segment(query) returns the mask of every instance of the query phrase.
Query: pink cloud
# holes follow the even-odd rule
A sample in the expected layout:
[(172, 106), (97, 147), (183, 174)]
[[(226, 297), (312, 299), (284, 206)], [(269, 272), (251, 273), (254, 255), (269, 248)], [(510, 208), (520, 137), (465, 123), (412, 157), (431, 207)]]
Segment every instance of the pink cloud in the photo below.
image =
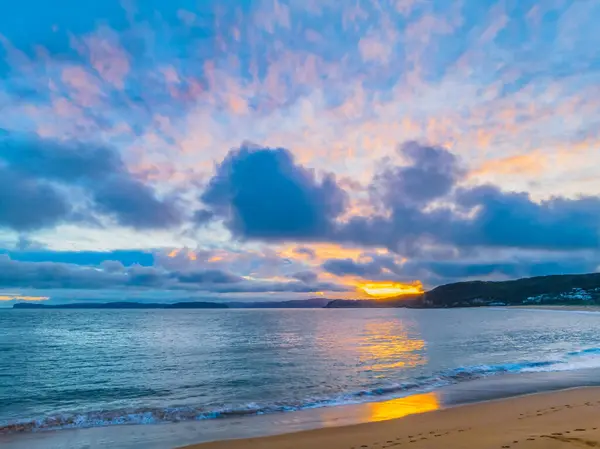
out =
[(86, 55), (89, 59), (91, 65), (102, 79), (107, 83), (120, 90), (124, 88), (125, 80), (130, 70), (129, 56), (119, 43), (119, 38), (116, 32), (108, 28), (101, 28), (94, 33), (87, 36), (78, 41), (74, 38), (72, 39), (73, 45), (80, 53)]
[(362, 59), (366, 62), (378, 62), (382, 64), (388, 63), (393, 52), (393, 42), (385, 41), (381, 36), (371, 35), (366, 37), (361, 38), (358, 45)]
[(409, 17), (414, 9), (419, 5), (424, 3), (424, 0), (395, 0), (395, 7), (398, 12), (405, 17)]
[(70, 96), (80, 105), (84, 107), (91, 107), (97, 105), (102, 94), (102, 91), (95, 77), (83, 68), (78, 66), (70, 66), (62, 69), (61, 80), (69, 89)]

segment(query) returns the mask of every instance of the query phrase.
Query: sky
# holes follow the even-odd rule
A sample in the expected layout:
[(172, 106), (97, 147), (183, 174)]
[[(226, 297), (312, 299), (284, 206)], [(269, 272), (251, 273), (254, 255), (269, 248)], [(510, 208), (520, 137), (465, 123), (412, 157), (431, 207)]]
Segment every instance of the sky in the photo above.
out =
[(8, 2), (0, 19), (0, 306), (33, 299), (55, 302), (129, 300), (151, 301), (304, 299), (313, 297), (356, 298), (417, 291), (448, 283), (475, 279), (498, 280), (550, 274), (594, 272), (600, 268), (600, 32), (600, 3), (596, 0), (236, 0), (55, 0)]

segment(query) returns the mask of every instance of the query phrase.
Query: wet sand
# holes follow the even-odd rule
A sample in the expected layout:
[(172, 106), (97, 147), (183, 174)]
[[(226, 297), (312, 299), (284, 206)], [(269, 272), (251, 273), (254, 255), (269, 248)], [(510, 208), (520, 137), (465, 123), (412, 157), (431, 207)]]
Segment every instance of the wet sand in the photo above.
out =
[(581, 448), (600, 447), (600, 387), (590, 387), (567, 390), (478, 403), (416, 414), (397, 419), (340, 427), (327, 428), (268, 437), (223, 441), (187, 446), (186, 449), (239, 449), (243, 448), (278, 449), (305, 449), (326, 448), (330, 449), (431, 448), (471, 448), (482, 449), (503, 448), (528, 449)]
[[(479, 421), (479, 416), (489, 412), (468, 412), (473, 407), (503, 405), (509, 397), (524, 399), (515, 406), (526, 411), (531, 401), (543, 400), (548, 395), (552, 404), (545, 408), (577, 404), (576, 398), (570, 396), (574, 391), (600, 398), (600, 377), (596, 368), (556, 372), (541, 372), (508, 374), (467, 381), (441, 388), (435, 391), (382, 401), (311, 409), (293, 412), (163, 424), (82, 428), (0, 435), (0, 448), (5, 449), (168, 449), (190, 445), (204, 449), (214, 447), (225, 449), (241, 447), (239, 442), (223, 441), (239, 438), (257, 447), (270, 440), (266, 436), (286, 434), (275, 441), (286, 440), (288, 444), (280, 447), (292, 448), (316, 445), (313, 449), (330, 446), (309, 441), (300, 445), (299, 435), (313, 435), (313, 429), (327, 429), (333, 432), (333, 439), (342, 438), (340, 447), (359, 449), (377, 449), (400, 441), (406, 447), (428, 447), (416, 445), (439, 440), (453, 444), (457, 435), (475, 438), (468, 428), (475, 422), (489, 427), (496, 424)], [(516, 420), (519, 430), (525, 425), (534, 426), (540, 423), (534, 404), (529, 414), (536, 420)], [(407, 440), (414, 428), (423, 428), (419, 433), (428, 440)], [(463, 445), (432, 446), (441, 448), (464, 447), (472, 448), (504, 446), (481, 446), (467, 442)], [(548, 391), (559, 391), (571, 397), (558, 400)], [(352, 444), (343, 446), (345, 432), (352, 436)], [(439, 435), (432, 440), (425, 434), (437, 430)], [(503, 424), (496, 430), (503, 432), (512, 426)], [(222, 441), (205, 447), (196, 443)], [(526, 437), (510, 440), (530, 443)], [(543, 432), (532, 426), (528, 433)], [(365, 426), (375, 425), (374, 429), (360, 430)], [(578, 426), (570, 415), (566, 419)], [(491, 416), (496, 416), (499, 412), (493, 411)], [(360, 438), (353, 436), (359, 431)], [(594, 404), (594, 413), (599, 413)], [(509, 442), (509, 447), (518, 447)], [(277, 443), (268, 447), (279, 447)]]

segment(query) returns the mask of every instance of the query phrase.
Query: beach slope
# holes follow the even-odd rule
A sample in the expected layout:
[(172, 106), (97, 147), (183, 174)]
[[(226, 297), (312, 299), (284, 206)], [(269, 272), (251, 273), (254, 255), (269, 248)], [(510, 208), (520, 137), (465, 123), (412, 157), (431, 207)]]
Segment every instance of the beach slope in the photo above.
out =
[(341, 427), (335, 427), (262, 438), (223, 441), (189, 446), (185, 449), (312, 449), (321, 448), (334, 449), (427, 448), (457, 448), (490, 449), (494, 448), (535, 449), (600, 447), (600, 388), (579, 388), (570, 390), (532, 395), (468, 405), (413, 415), (398, 419)]

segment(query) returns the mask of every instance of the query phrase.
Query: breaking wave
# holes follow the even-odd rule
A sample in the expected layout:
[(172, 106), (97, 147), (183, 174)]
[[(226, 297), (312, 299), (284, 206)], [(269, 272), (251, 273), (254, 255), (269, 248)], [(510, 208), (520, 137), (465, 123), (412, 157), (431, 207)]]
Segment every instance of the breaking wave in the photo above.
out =
[(430, 377), (418, 378), (411, 382), (385, 385), (380, 387), (341, 394), (333, 397), (308, 398), (300, 403), (247, 404), (239, 407), (208, 409), (202, 407), (184, 406), (176, 407), (124, 409), (93, 411), (82, 413), (63, 413), (35, 419), (12, 422), (0, 422), (0, 434), (62, 429), (134, 424), (151, 424), (236, 417), (295, 411), (306, 409), (374, 401), (381, 399), (388, 399), (437, 389), (445, 386), (495, 375), (510, 373), (561, 371), (595, 367), (600, 367), (600, 357), (593, 357), (600, 354), (600, 348), (589, 348), (584, 350), (569, 352), (560, 360), (460, 367)]

